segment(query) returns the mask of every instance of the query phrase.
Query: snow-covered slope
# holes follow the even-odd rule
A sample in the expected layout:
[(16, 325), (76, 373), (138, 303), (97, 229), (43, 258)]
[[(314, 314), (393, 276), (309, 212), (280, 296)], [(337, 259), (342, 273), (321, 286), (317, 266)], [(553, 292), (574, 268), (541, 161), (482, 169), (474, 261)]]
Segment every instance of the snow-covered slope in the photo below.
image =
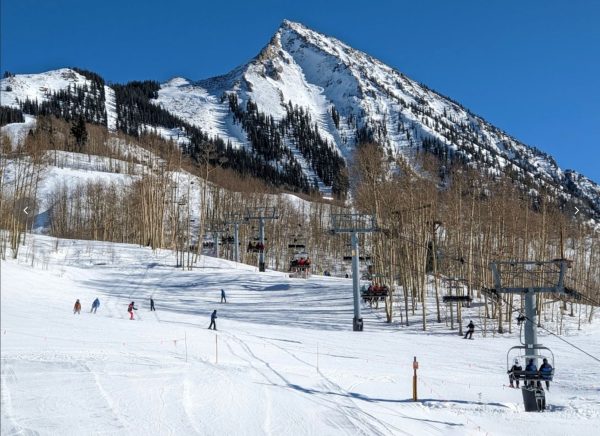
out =
[(1, 105), (19, 108), (18, 101), (24, 102), (26, 99), (39, 102), (47, 101), (53, 92), (64, 90), (73, 85), (80, 86), (91, 83), (85, 77), (73, 70), (68, 68), (59, 69), (37, 74), (29, 74), (17, 75), (5, 78), (1, 80)]
[[(278, 272), (257, 273), (253, 267), (204, 256), (194, 272), (174, 269), (175, 253), (121, 244), (68, 240), (30, 235), (19, 259), (1, 262), (1, 434), (77, 435), (100, 434), (123, 435), (339, 435), (587, 435), (600, 425), (599, 367), (564, 342), (550, 336), (540, 337), (556, 354), (556, 375), (548, 396), (547, 413), (524, 413), (520, 390), (506, 388), (506, 350), (519, 342), (516, 334), (482, 338), (478, 330), (473, 341), (464, 341), (444, 324), (431, 324), (429, 333), (421, 332), (419, 323), (412, 327), (386, 323), (381, 310), (364, 308), (365, 332), (351, 332), (352, 306), (351, 280), (315, 276), (308, 280), (292, 279)], [(576, 319), (565, 318), (564, 328), (569, 341), (598, 356), (598, 322), (578, 332)], [(412, 402), (412, 356), (417, 356), (419, 363), (418, 402)], [(217, 332), (207, 330), (211, 310), (218, 309)], [(136, 320), (130, 321), (125, 308), (132, 299), (137, 304)], [(97, 314), (89, 313), (92, 300), (98, 296), (101, 304)], [(74, 299), (80, 299), (83, 307), (80, 316), (72, 313)], [(219, 305), (220, 288), (226, 289), (228, 303)], [(149, 312), (149, 297), (153, 296), (158, 311)], [(465, 312), (476, 316), (476, 305)]]

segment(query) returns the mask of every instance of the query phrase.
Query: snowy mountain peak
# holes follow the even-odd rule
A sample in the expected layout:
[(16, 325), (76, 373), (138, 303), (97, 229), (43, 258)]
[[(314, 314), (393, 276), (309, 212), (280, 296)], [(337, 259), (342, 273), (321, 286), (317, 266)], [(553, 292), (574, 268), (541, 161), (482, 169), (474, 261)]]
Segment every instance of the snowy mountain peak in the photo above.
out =
[[(536, 148), (525, 145), (454, 101), (405, 76), (400, 72), (367, 54), (353, 48), (333, 37), (327, 36), (296, 22), (284, 20), (271, 39), (255, 58), (223, 75), (198, 81), (175, 77), (162, 84), (151, 102), (185, 122), (202, 130), (209, 137), (254, 154), (277, 172), (294, 171), (293, 179), (299, 176), (299, 168), (306, 179), (302, 189), (309, 185), (327, 192), (344, 169), (339, 157), (350, 158), (359, 142), (377, 142), (390, 155), (400, 157), (411, 163), (419, 151), (436, 155), (444, 168), (458, 161), (492, 174), (504, 174), (517, 181), (522, 187), (536, 191), (556, 188), (565, 203), (574, 197), (595, 216), (600, 217), (600, 186), (585, 177), (560, 169), (552, 157)], [(85, 82), (86, 78), (69, 68), (36, 75), (21, 75), (2, 80), (2, 104), (16, 107), (24, 97), (43, 99), (56, 89), (64, 89), (71, 83)], [(106, 120), (112, 130), (119, 124), (114, 92), (106, 86)], [(155, 126), (159, 132), (182, 131), (170, 121), (168, 126)]]

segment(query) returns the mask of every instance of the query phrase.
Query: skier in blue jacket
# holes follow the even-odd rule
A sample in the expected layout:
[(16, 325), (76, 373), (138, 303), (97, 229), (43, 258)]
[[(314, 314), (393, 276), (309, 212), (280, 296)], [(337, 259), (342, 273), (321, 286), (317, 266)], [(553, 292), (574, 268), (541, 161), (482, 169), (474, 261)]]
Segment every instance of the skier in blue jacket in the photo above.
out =
[(542, 364), (539, 369), (540, 377), (544, 380), (546, 385), (546, 389), (549, 390), (549, 385), (552, 374), (553, 369), (552, 367), (548, 362), (547, 358), (544, 358)]
[(93, 301), (92, 306), (90, 312), (96, 313), (96, 312), (100, 305), (100, 302), (98, 298), (97, 298)]
[[(534, 380), (531, 379), (538, 377), (538, 370), (536, 365), (534, 359), (529, 359), (526, 368), (525, 367), (526, 379), (530, 381), (527, 383), (531, 386), (534, 386)], [(537, 383), (539, 388), (540, 387), (541, 387), (539, 380)]]

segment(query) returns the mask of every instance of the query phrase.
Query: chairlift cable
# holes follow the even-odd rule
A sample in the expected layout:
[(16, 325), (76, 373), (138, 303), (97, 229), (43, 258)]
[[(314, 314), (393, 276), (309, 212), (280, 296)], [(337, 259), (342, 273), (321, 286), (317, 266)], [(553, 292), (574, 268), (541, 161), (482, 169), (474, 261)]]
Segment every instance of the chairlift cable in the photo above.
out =
[[(548, 333), (556, 337), (569, 345), (585, 354), (600, 363), (600, 358), (597, 357), (587, 352), (579, 347), (575, 345), (543, 326), (539, 324), (539, 328), (543, 329)], [(503, 297), (500, 298), (509, 306), (514, 309), (514, 306)], [(534, 321), (530, 318), (523, 314), (524, 318), (528, 320), (533, 323)], [(522, 312), (518, 311), (522, 314)]]

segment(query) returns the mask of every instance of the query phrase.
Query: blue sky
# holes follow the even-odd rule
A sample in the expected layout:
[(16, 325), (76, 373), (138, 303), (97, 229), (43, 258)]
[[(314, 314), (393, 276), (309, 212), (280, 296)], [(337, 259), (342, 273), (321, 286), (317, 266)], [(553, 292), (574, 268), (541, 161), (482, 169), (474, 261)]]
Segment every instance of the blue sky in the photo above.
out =
[(172, 0), (164, 1), (106, 0), (90, 3), (79, 0), (1, 0), (0, 68), (17, 73), (39, 72), (66, 66), (76, 66), (94, 71), (112, 82), (146, 79), (165, 80), (176, 75), (200, 79), (223, 73), (255, 56), (268, 41), (283, 19), (287, 18), (339, 39), (378, 58), (412, 78), (456, 100), (521, 141), (550, 153), (563, 168), (573, 168), (600, 183), (600, 2), (592, 0), (512, 0), (326, 1), (255, 0), (218, 2)]

